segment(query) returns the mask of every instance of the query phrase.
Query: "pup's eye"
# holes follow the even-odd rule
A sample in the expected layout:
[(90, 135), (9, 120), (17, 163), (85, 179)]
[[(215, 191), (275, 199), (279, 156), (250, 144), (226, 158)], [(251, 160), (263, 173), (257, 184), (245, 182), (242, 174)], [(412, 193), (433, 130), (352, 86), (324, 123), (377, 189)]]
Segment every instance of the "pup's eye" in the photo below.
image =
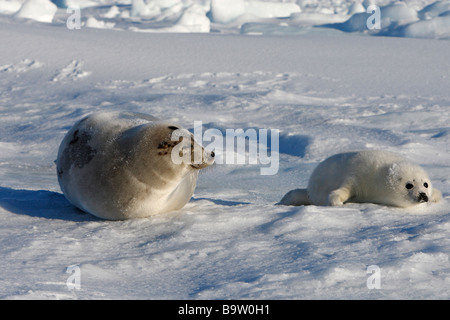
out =
[(407, 183), (405, 187), (408, 189), (412, 189), (414, 187), (413, 184), (409, 183)]
[(425, 182), (423, 185), (425, 188), (428, 188), (428, 183)]

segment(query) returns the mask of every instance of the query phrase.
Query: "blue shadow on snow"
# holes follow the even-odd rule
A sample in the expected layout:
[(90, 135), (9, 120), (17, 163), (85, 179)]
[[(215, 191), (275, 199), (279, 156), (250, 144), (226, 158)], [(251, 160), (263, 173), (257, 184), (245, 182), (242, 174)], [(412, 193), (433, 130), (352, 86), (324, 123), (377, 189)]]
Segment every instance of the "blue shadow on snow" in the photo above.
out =
[(18, 190), (10, 188), (0, 187), (0, 207), (10, 212), (17, 214), (26, 215), (34, 217), (72, 221), (97, 221), (99, 219), (74, 207), (64, 196), (63, 194), (45, 190)]

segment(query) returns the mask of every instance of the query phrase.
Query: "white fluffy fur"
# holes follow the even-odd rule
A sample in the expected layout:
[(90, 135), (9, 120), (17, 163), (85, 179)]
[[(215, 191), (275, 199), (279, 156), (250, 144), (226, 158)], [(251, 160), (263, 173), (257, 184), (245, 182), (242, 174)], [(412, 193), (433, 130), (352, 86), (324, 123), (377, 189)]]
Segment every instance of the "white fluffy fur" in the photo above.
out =
[[(63, 192), (68, 200), (77, 207), (96, 216), (104, 219), (117, 220), (146, 217), (182, 208), (190, 200), (195, 188), (199, 169), (207, 166), (213, 163), (213, 154), (207, 151), (190, 139), (192, 135), (187, 131), (175, 125), (160, 121), (152, 116), (134, 113), (101, 112), (82, 119), (71, 128), (61, 143), (56, 163), (59, 183)], [(181, 152), (183, 144), (172, 141), (172, 133), (179, 130), (187, 134), (189, 146), (196, 144), (196, 148), (188, 148), (192, 153), (199, 152), (202, 164), (174, 163), (171, 158), (171, 151)]]
[(442, 199), (440, 191), (433, 188), (430, 178), (421, 167), (408, 161), (400, 156), (390, 152), (375, 151), (366, 151), (343, 153), (332, 156), (319, 164), (310, 177), (307, 189), (296, 189), (289, 192), (281, 199), (280, 204), (289, 205), (326, 205), (337, 206), (349, 202), (363, 203), (367, 202), (399, 207), (408, 207), (423, 202), (436, 202)]

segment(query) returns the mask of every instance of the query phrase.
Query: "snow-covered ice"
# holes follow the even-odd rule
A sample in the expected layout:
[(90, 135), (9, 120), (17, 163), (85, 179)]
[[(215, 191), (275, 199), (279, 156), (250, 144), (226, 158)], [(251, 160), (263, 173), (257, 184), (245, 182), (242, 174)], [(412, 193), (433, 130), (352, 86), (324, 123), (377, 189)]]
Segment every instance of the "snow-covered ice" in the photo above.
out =
[(49, 0), (28, 0), (23, 4), (17, 13), (15, 17), (35, 20), (41, 22), (51, 23), (55, 14), (57, 10), (57, 6)]
[[(64, 9), (75, 1), (52, 1), (59, 6), (48, 21), (18, 17), (27, 0), (0, 0), (0, 116), (0, 299), (432, 299), (450, 299), (450, 149), (450, 69), (448, 31), (448, 1), (413, 0), (406, 2), (410, 14), (406, 22), (393, 13), (388, 26), (374, 34), (364, 29), (343, 30), (342, 26), (369, 4), (353, 5), (353, 1), (309, 0), (288, 2), (301, 8), (284, 17), (264, 17), (247, 11), (228, 22), (213, 19), (210, 1), (92, 1), (81, 1), (80, 29), (67, 29), (66, 20), (75, 12)], [(279, 172), (274, 175), (260, 175), (261, 165), (218, 164), (200, 175), (193, 199), (181, 210), (153, 218), (122, 221), (101, 221), (72, 207), (59, 190), (54, 162), (61, 139), (74, 122), (87, 114), (99, 110), (125, 110), (147, 113), (192, 129), (195, 121), (202, 121), (204, 129), (279, 129)], [(361, 149), (384, 149), (398, 153), (424, 167), (445, 200), (404, 210), (371, 204), (348, 204), (341, 207), (288, 207), (275, 205), (288, 190), (305, 186), (315, 165), (333, 153)], [(369, 289), (367, 268), (373, 265), (380, 267), (380, 289)], [(79, 268), (80, 289), (70, 287), (72, 265)], [(404, 6), (386, 1), (371, 1), (405, 13)], [(223, 8), (222, 17), (232, 15)]]
[[(66, 25), (69, 13), (78, 8), (80, 26), (94, 28), (122, 30), (140, 32), (184, 33), (189, 32), (200, 32), (258, 34), (292, 34), (349, 32), (358, 34), (421, 38), (450, 39), (450, 23), (449, 18), (450, 0), (412, 0), (404, 1), (382, 0), (347, 0), (343, 1), (327, 0), (293, 0), (289, 1), (273, 0), (92, 0), (0, 0), (0, 14), (58, 25)], [(379, 7), (380, 27), (367, 29), (367, 22), (374, 17), (373, 5)]]

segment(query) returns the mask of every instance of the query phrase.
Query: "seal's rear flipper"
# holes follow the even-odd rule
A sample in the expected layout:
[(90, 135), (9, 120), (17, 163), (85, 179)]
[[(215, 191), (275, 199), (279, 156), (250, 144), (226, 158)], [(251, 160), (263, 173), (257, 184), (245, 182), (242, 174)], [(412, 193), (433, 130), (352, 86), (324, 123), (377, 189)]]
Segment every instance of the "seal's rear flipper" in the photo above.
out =
[(308, 196), (307, 191), (307, 189), (295, 189), (290, 191), (282, 198), (278, 204), (283, 205), (299, 206), (302, 205), (310, 205), (311, 203)]

